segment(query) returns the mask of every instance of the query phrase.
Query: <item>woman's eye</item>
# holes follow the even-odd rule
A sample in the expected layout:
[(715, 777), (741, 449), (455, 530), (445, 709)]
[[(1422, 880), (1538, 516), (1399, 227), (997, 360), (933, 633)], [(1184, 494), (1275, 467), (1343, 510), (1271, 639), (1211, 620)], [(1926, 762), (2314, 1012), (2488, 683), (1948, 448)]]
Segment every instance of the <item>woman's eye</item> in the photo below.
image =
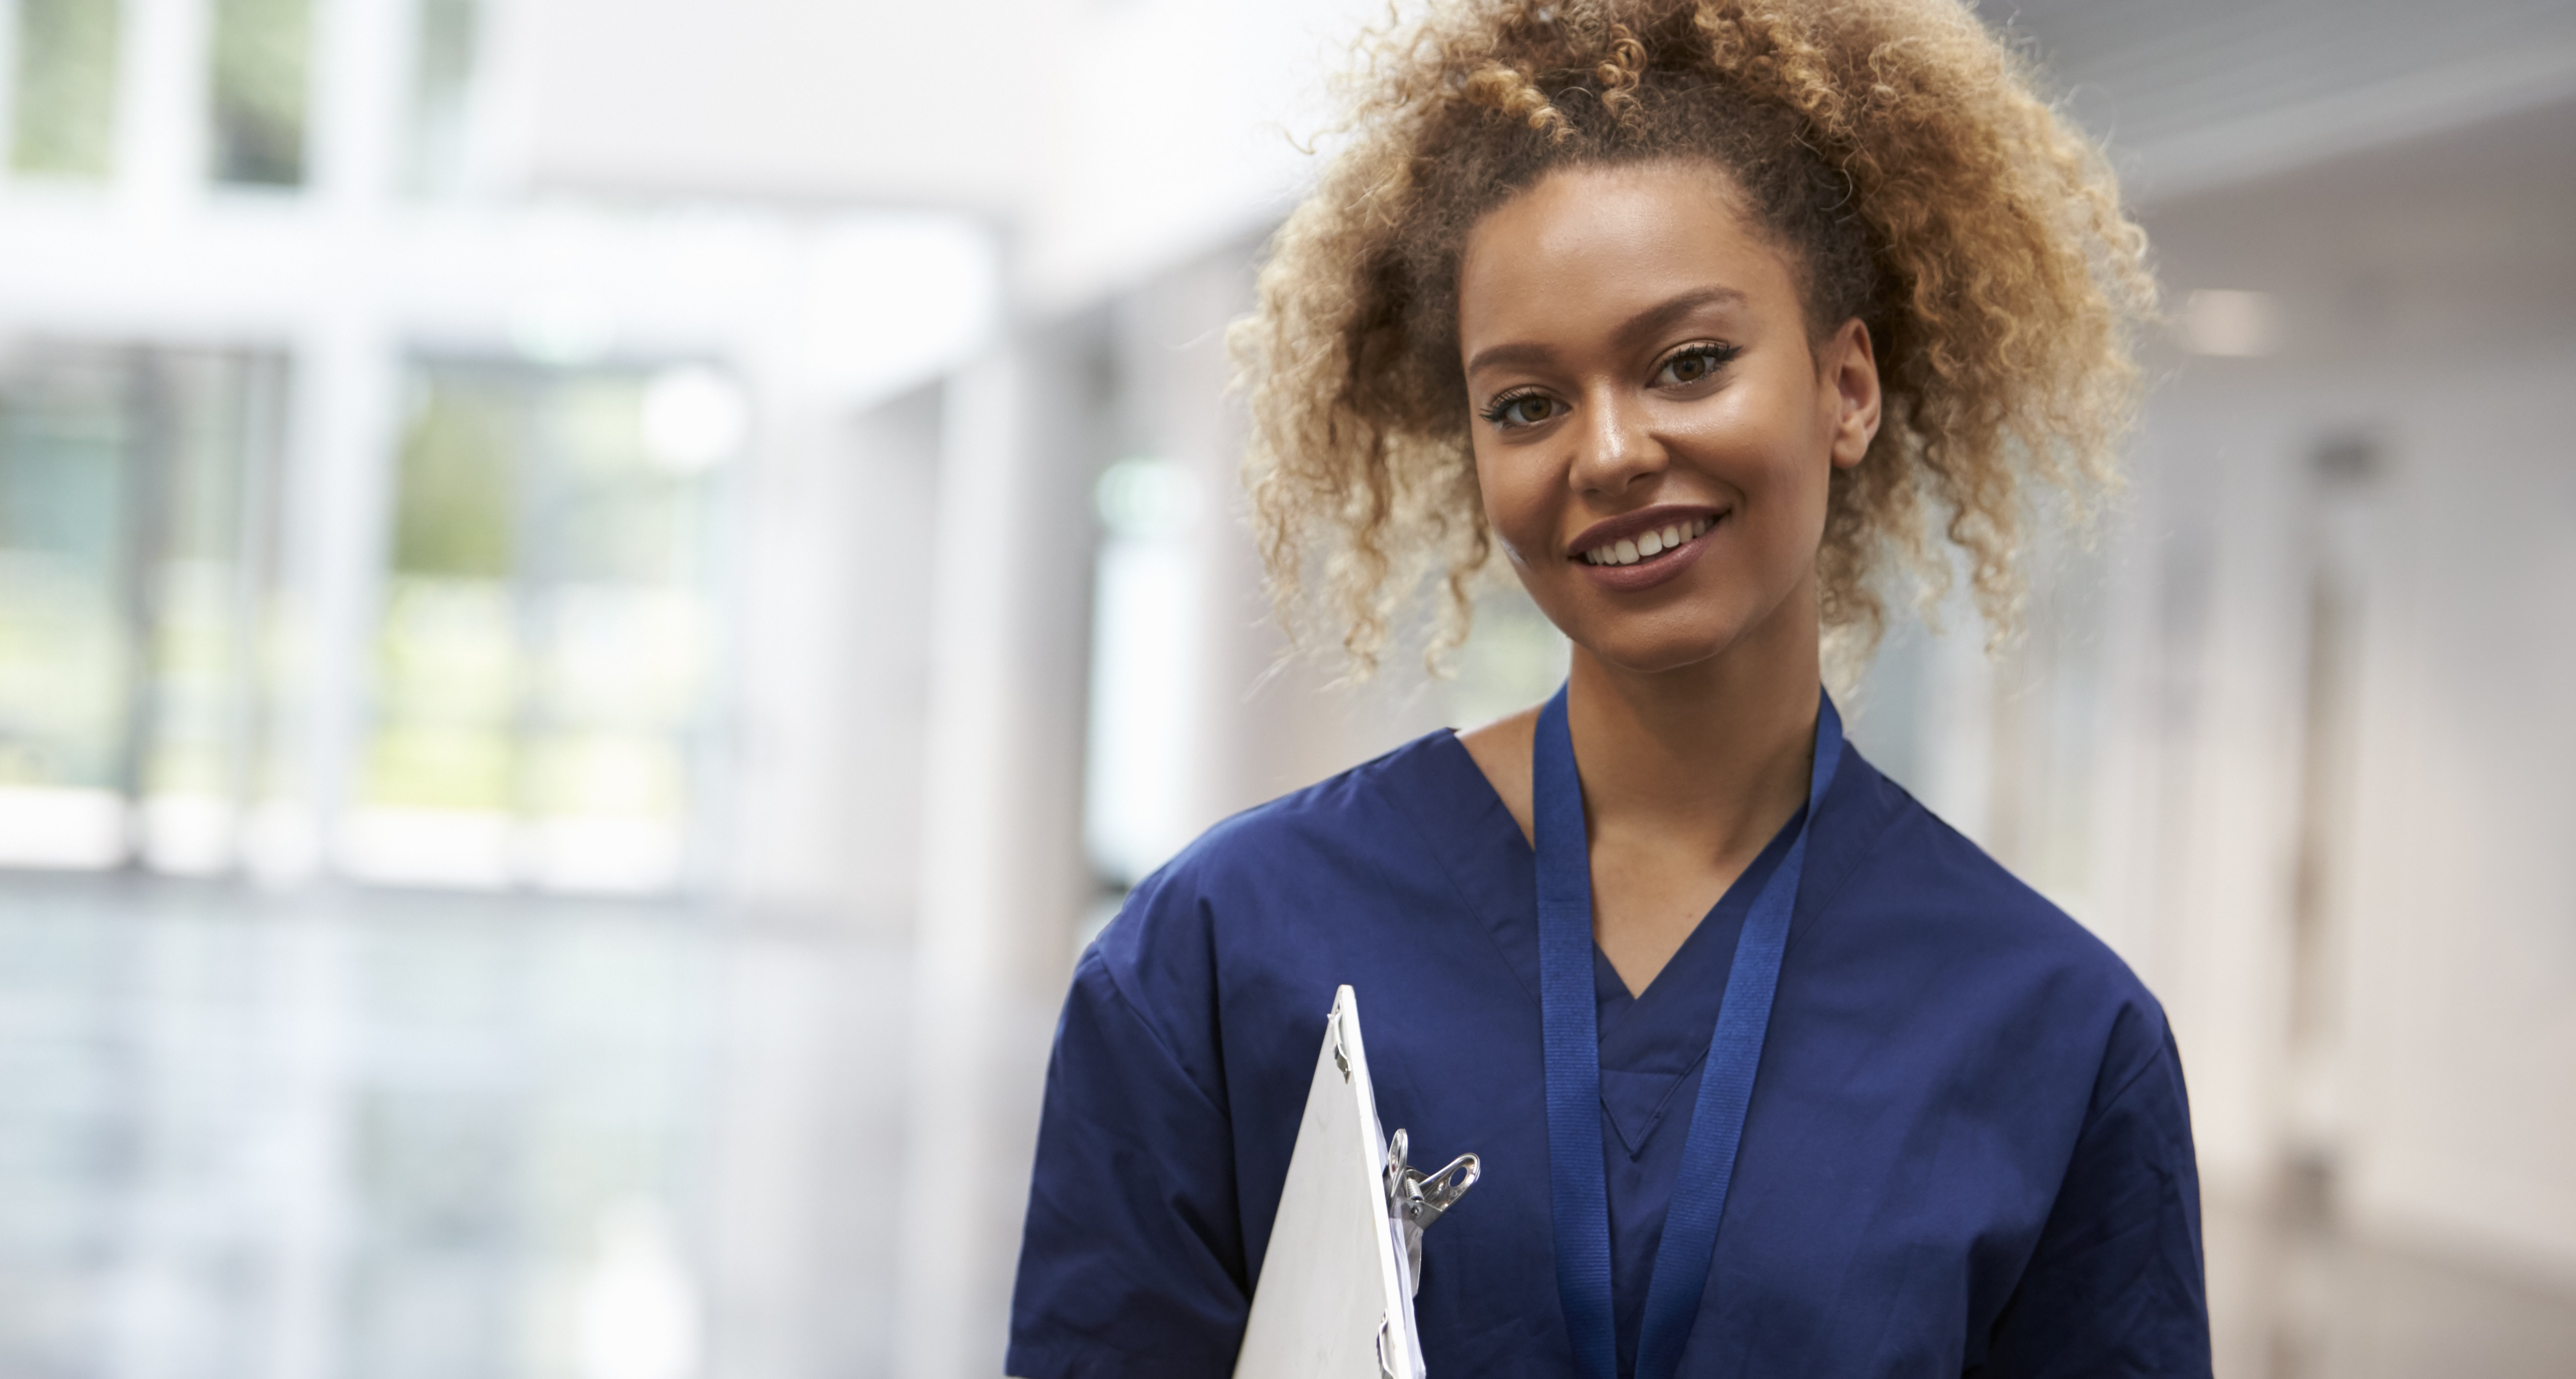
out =
[(1554, 418), (1563, 409), (1554, 399), (1542, 394), (1521, 394), (1500, 399), (1486, 410), (1487, 419), (1498, 426), (1509, 428), (1536, 425)]
[(1715, 345), (1704, 345), (1689, 348), (1669, 358), (1660, 371), (1663, 380), (1677, 386), (1689, 386), (1704, 382), (1715, 374), (1733, 356), (1733, 349)]

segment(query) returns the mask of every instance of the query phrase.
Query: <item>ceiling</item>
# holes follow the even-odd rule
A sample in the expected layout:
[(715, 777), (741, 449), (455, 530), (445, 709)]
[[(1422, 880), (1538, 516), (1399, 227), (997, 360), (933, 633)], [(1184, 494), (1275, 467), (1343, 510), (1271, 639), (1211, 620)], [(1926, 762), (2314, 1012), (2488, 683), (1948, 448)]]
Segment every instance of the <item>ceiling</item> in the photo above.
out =
[[(1288, 140), (1321, 124), (1323, 75), (1362, 23), (1383, 13), (1374, 0), (992, 0), (970, 9), (875, 0), (522, 0), (507, 36), (523, 181), (540, 190), (970, 209), (1009, 230), (1048, 298), (1076, 297), (1252, 230), (1276, 217), (1313, 166)], [(1981, 13), (2028, 45), (2061, 86), (2069, 109), (2110, 142), (2133, 198), (2151, 206), (2576, 98), (2576, 5), (2560, 0), (1980, 0)]]
[(2257, 290), (2277, 298), (2286, 316), (2285, 357), (2325, 362), (2373, 356), (2401, 348), (2424, 358), (2508, 353), (2548, 342), (2561, 350), (2576, 312), (2576, 97), (2558, 103), (2331, 157), (2222, 188), (2171, 197), (2149, 208), (2144, 219), (2165, 285), (2178, 297), (2200, 288)]
[(2558, 0), (2148, 0), (1983, 0), (1981, 14), (2024, 39), (2062, 85), (2072, 111), (2111, 142), (2135, 193), (2151, 200), (2221, 186), (2342, 153), (2456, 127), (2576, 95), (2576, 6)]

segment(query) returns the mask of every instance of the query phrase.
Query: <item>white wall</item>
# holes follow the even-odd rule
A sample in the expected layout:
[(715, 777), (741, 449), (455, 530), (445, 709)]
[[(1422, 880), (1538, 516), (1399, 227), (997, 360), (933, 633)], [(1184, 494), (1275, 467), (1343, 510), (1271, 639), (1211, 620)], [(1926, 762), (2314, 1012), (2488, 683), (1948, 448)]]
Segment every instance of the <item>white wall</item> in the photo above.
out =
[(1072, 957), (1075, 927), (1098, 893), (1081, 850), (1080, 812), (1090, 572), (1096, 533), (1088, 499), (1102, 444), (1100, 348), (1093, 323), (1022, 332), (959, 372), (946, 386), (929, 601), (931, 673), (917, 795), (923, 851), (908, 1044), (885, 1052), (909, 1073), (902, 1232), (884, 1243), (903, 1259), (897, 1372), (912, 1377), (990, 1375), (999, 1371), (1046, 1051)]
[(931, 585), (943, 396), (935, 384), (897, 396), (854, 417), (839, 409), (815, 408), (782, 424), (769, 446), (772, 461), (751, 479), (749, 541), (744, 542), (741, 774), (742, 809), (732, 838), (738, 892), (761, 908), (835, 916), (882, 942), (908, 938), (918, 898), (921, 829), (916, 799), (924, 769), (920, 726), (928, 714)]
[(652, 195), (735, 195), (767, 200), (948, 206), (996, 212), (1014, 205), (1048, 149), (1048, 126), (1033, 95), (1065, 84), (1054, 58), (1069, 25), (1093, 7), (1054, 0), (1005, 0), (973, 6), (752, 0), (514, 0), (508, 35), (530, 77), (519, 92), (513, 171), (541, 185)]
[[(2138, 485), (2111, 545), (2112, 579), (2143, 582), (2107, 634), (2142, 649), (2115, 685), (2118, 746), (2097, 786), (2143, 827), (2110, 842), (2145, 889), (2097, 896), (2098, 917), (2169, 1002), (2190, 1070), (2203, 1163), (2215, 1195), (2264, 1200), (2295, 1158), (2318, 1157), (2332, 1170), (2337, 1208), (2353, 1228), (2573, 1281), (2576, 1277), (2576, 876), (2564, 863), (2576, 811), (2562, 784), (2576, 768), (2576, 660), (2563, 633), (2576, 575), (2576, 451), (2565, 433), (2563, 400), (2576, 391), (2576, 181), (2568, 164), (2576, 105), (2561, 106), (2161, 208), (2151, 221), (2171, 288), (2261, 289), (2275, 295), (2283, 336), (2270, 357), (2178, 359), (2151, 403), (2137, 458)], [(2310, 590), (2340, 528), (2361, 617), (2349, 672), (2354, 704), (2341, 747), (2309, 732)], [(2327, 796), (2320, 940), (2294, 937), (2306, 753), (2349, 752)], [(2339, 491), (2317, 469), (2321, 450), (2352, 441), (2380, 456), (2379, 478)], [(2322, 991), (2320, 1035), (2290, 1027), (2301, 962)]]

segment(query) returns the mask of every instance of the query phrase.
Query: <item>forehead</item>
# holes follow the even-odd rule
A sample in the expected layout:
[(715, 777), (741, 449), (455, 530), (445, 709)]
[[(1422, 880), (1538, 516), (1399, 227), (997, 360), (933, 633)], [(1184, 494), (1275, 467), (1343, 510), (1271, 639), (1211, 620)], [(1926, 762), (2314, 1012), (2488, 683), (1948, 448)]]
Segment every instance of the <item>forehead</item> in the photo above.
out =
[(1579, 335), (1587, 324), (1618, 321), (1681, 294), (1717, 286), (1736, 290), (1757, 313), (1796, 309), (1795, 283), (1787, 258), (1750, 224), (1733, 180), (1720, 168), (1699, 161), (1560, 169), (1485, 215), (1469, 232), (1461, 262), (1458, 295), (1460, 344), (1470, 354), (1481, 337)]

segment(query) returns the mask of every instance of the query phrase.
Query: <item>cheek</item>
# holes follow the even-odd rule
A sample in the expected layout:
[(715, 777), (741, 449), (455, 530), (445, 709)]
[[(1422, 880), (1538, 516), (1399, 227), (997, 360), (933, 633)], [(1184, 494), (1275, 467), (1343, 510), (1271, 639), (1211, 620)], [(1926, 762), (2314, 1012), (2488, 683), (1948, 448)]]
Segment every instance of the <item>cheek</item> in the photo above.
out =
[(1743, 499), (1753, 516), (1766, 518), (1781, 509), (1801, 506), (1813, 477), (1807, 472), (1824, 464), (1802, 415), (1784, 415), (1786, 409), (1747, 398), (1734, 407), (1710, 412), (1686, 431), (1676, 428), (1674, 454), (1677, 466), (1686, 465)]
[(1796, 397), (1767, 399), (1760, 406), (1749, 396), (1741, 408), (1712, 415), (1688, 443), (1689, 464), (1740, 501), (1738, 538), (1721, 547), (1723, 563), (1741, 576), (1765, 584), (1794, 567), (1802, 568), (1820, 544), (1831, 472), (1830, 448), (1816, 435), (1809, 410)]
[(1497, 459), (1480, 452), (1476, 458), (1476, 471), (1488, 525), (1513, 563), (1526, 566), (1534, 561), (1546, 542), (1552, 516), (1547, 509), (1548, 486), (1542, 477), (1529, 472), (1534, 466), (1511, 464), (1508, 457)]
[(1812, 555), (1821, 540), (1831, 469), (1829, 459), (1803, 443), (1802, 436), (1783, 444), (1767, 455), (1760, 479), (1762, 490), (1755, 508), (1753, 526), (1757, 541), (1768, 557), (1793, 561), (1803, 555)]

